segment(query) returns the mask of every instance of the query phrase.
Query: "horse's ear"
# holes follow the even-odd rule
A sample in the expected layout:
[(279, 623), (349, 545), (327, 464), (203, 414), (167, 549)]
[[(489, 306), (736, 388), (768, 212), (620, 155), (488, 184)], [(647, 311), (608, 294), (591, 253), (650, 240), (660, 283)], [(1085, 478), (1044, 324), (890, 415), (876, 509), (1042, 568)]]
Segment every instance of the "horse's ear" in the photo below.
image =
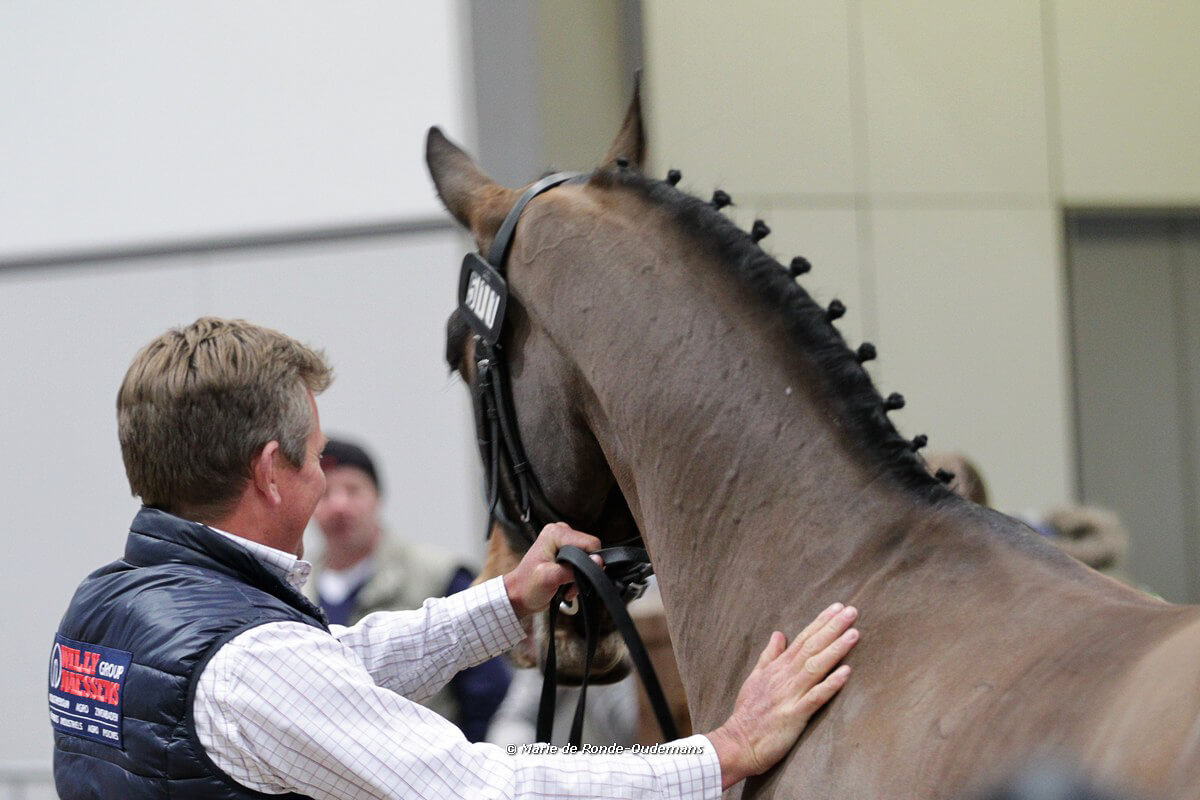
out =
[(612, 167), (622, 160), (639, 171), (643, 169), (646, 153), (646, 146), (640, 102), (640, 73), (635, 83), (633, 97), (621, 128), (612, 143), (602, 163), (601, 168)]
[(512, 202), (510, 190), (496, 183), (482, 171), (464, 151), (452, 142), (435, 126), (428, 131), (426, 146), (426, 160), (429, 171), (441, 199), (449, 212), (481, 241), (492, 237)]

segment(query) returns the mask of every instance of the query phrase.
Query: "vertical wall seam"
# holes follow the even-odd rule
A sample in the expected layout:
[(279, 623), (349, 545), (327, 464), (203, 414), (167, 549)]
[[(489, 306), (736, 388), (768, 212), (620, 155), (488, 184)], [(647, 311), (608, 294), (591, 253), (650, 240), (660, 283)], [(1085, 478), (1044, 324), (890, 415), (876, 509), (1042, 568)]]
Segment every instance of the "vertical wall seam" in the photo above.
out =
[(618, 76), (618, 86), (626, 87), (632, 86), (634, 75), (644, 69), (644, 20), (642, 0), (621, 0), (620, 16), (621, 22), (620, 37), (622, 74)]
[(461, 56), (458, 61), (456, 81), (460, 94), (464, 126), (463, 137), (475, 153), (479, 151), (480, 123), (480, 111), (479, 100), (477, 96), (475, 75), (476, 69), (474, 45), (473, 13), (470, 0), (455, 0), (453, 14)]
[(1063, 152), (1061, 122), (1061, 87), (1057, 59), (1057, 29), (1054, 19), (1053, 0), (1041, 0), (1042, 46), (1047, 173), (1047, 189), (1053, 203), (1063, 204)]
[(1067, 368), (1068, 378), (1068, 406), (1071, 417), (1068, 423), (1068, 430), (1073, 442), (1069, 443), (1067, 451), (1072, 454), (1075, 464), (1073, 480), (1075, 496), (1080, 502), (1087, 502), (1085, 473), (1086, 465), (1083, 450), (1083, 421), (1078, 352), (1079, 346), (1078, 320), (1075, 313), (1074, 294), (1076, 290), (1072, 272), (1073, 259), (1072, 244), (1079, 235), (1079, 219), (1063, 209), (1061, 216), (1066, 233), (1062, 237), (1064, 300), (1065, 305), (1064, 322), (1067, 332), (1066, 353), (1068, 360)]
[(1083, 496), (1081, 424), (1079, 418), (1081, 412), (1078, 394), (1078, 375), (1075, 365), (1076, 352), (1075, 331), (1072, 320), (1071, 287), (1069, 268), (1068, 216), (1064, 199), (1061, 87), (1059, 68), (1054, 0), (1040, 0), (1045, 126), (1046, 183), (1051, 213), (1055, 223), (1056, 288), (1059, 317), (1058, 334), (1065, 363), (1060, 366), (1065, 395), (1062, 406), (1063, 419), (1064, 453), (1071, 463), (1063, 464), (1077, 496)]
[[(848, 87), (850, 103), (850, 126), (854, 181), (855, 228), (859, 255), (859, 281), (862, 304), (862, 328), (865, 339), (877, 341), (880, 333), (878, 310), (875, 254), (874, 249), (872, 198), (870, 193), (869, 138), (867, 107), (865, 44), (863, 37), (863, 14), (861, 0), (848, 0), (846, 7), (847, 24)], [(881, 377), (881, 369), (875, 365), (876, 381)]]

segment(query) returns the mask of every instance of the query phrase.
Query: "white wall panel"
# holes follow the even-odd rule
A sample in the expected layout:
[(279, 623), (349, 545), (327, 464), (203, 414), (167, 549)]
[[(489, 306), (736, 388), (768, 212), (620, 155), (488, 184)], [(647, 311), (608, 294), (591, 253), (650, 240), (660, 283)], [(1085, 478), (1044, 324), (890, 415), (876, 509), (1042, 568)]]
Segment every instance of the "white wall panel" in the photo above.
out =
[(440, 123), (461, 139), (464, 119), (462, 53), (456, 2), (417, 3), (221, 2), (152, 3), (118, 0), (104, 2), (0, 3), (0, 258), (33, 253), (396, 219), (439, 213), (422, 166), (424, 130)]
[(1073, 487), (1068, 436), (1066, 344), (1061, 332), (1062, 300), (1054, 262), (1057, 216), (1049, 205), (1041, 210), (977, 211), (876, 210), (873, 215), (879, 298), (879, 357), (877, 372), (882, 392), (899, 391), (909, 400), (906, 408), (891, 415), (905, 434), (928, 433), (931, 450), (962, 450), (979, 464), (996, 507), (1009, 512), (1044, 509), (1070, 496)]
[(1063, 191), (1068, 202), (1079, 204), (1200, 205), (1200, 157), (1196, 144), (1200, 138), (1200, 4), (1192, 0), (1159, 0), (1149, 3), (1097, 3), (1086, 0), (1053, 0), (1061, 113)]
[(646, 0), (644, 7), (650, 152), (657, 173), (676, 166), (697, 186), (718, 185), (735, 195), (739, 192), (848, 192), (853, 190), (846, 10), (843, 3), (782, 3), (763, 0), (735, 3)]
[(1038, 0), (1012, 0), (1000, 3), (922, 1), (901, 3), (861, 2), (869, 181), (872, 192), (967, 193), (1048, 193), (1045, 98), (1040, 11)]

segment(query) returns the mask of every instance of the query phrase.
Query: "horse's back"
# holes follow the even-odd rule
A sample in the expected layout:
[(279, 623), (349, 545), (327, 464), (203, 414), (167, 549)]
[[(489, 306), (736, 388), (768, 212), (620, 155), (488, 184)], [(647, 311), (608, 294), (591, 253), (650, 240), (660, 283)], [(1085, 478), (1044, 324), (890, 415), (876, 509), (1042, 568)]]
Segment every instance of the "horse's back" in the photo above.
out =
[[(944, 644), (941, 658), (902, 679), (902, 661), (917, 663), (914, 652), (874, 669), (860, 657), (857, 680), (814, 727), (780, 770), (763, 780), (748, 783), (748, 797), (793, 797), (816, 791), (827, 798), (966, 798), (1045, 759), (1082, 769), (1090, 778), (1140, 800), (1200, 800), (1200, 608), (1151, 603), (1123, 592), (1112, 602), (1097, 602), (1084, 623), (1076, 617), (1069, 626), (1076, 636), (1038, 637), (1025, 652), (1008, 651), (1003, 659), (982, 644), (996, 633), (990, 623), (975, 626), (978, 637), (967, 631)], [(901, 642), (891, 641), (875, 654), (882, 659), (905, 649)], [(876, 671), (893, 679), (873, 686)], [(926, 642), (935, 640), (929, 633), (913, 638)]]
[(1098, 775), (1129, 784), (1129, 777), (1168, 798), (1200, 800), (1200, 609), (1180, 609), (1192, 618), (1146, 653), (1130, 672), (1109, 708), (1099, 713), (1086, 759)]

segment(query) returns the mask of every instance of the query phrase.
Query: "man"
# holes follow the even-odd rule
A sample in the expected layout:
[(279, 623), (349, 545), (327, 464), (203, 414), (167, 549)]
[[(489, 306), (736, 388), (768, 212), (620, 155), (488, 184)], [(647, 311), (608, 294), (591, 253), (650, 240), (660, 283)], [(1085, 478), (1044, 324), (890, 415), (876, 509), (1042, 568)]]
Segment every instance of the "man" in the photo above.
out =
[(332, 377), (321, 355), (274, 331), (239, 321), (205, 318), (157, 337), (136, 356), (117, 395), (119, 437), (131, 490), (144, 501), (131, 526), (124, 557), (85, 577), (63, 618), (52, 649), (49, 691), (56, 787), (62, 798), (233, 798), (290, 793), (317, 798), (374, 797), (708, 797), (774, 764), (792, 747), (810, 716), (846, 682), (848, 667), (832, 668), (857, 640), (853, 609), (832, 605), (790, 644), (776, 631), (741, 689), (730, 718), (712, 733), (681, 740), (673, 753), (616, 755), (508, 754), (494, 745), (468, 743), (451, 723), (413, 702), (441, 688), (456, 671), (494, 656), (522, 638), (521, 618), (544, 609), (571, 572), (553, 560), (561, 545), (595, 550), (599, 540), (560, 524), (548, 525), (514, 571), (450, 597), (430, 600), (417, 611), (379, 612), (350, 627), (326, 625), (321, 612), (299, 593), (310, 566), (299, 559), (306, 524), (325, 488), (319, 457), (324, 444), (314, 397)]
[[(326, 547), (305, 587), (306, 596), (318, 602), (330, 623), (352, 625), (374, 611), (416, 609), (428, 598), (452, 595), (469, 587), (475, 576), (452, 554), (389, 536), (379, 517), (380, 487), (376, 463), (362, 447), (347, 441), (328, 439), (320, 461), (327, 486), (312, 515)], [(470, 742), (483, 741), (487, 733), (489, 723), (507, 692), (511, 675), (502, 657), (459, 671), (444, 688), (421, 703), (458, 725)]]

